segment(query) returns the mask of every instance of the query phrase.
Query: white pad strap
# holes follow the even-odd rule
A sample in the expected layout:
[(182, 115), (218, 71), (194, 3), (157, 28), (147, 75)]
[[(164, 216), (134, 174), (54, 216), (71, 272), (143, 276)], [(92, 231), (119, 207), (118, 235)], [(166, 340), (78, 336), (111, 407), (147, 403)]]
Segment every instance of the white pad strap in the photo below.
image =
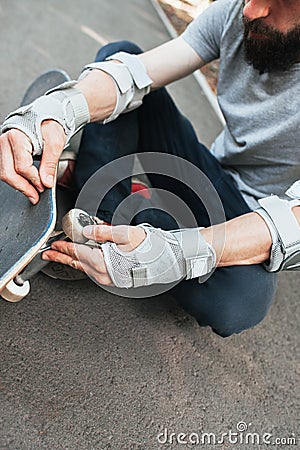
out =
[[(61, 84), (47, 91), (45, 95), (57, 99), (61, 102), (62, 106), (66, 113), (65, 116), (67, 121), (68, 116), (70, 123), (68, 126), (70, 130), (72, 130), (72, 135), (76, 133), (85, 125), (90, 121), (90, 117), (89, 112), (88, 105), (84, 95), (80, 90), (75, 87), (79, 83), (73, 80)], [(68, 108), (71, 110), (68, 113)]]
[(130, 71), (132, 77), (138, 89), (148, 88), (152, 83), (152, 79), (147, 75), (146, 69), (144, 65), (138, 56), (124, 52), (119, 52), (114, 54), (107, 58), (107, 61), (112, 60), (117, 60), (123, 63)]
[(298, 180), (292, 184), (285, 193), (287, 196), (293, 199), (300, 199), (300, 180)]
[[(152, 81), (148, 75), (145, 67), (136, 55), (128, 54), (124, 52), (120, 52), (107, 58), (107, 61), (92, 63), (84, 67), (83, 71), (79, 78), (79, 80), (83, 78), (92, 70), (101, 70), (110, 75), (115, 82), (117, 97), (116, 105), (112, 114), (103, 121), (104, 124), (115, 120), (119, 115), (133, 110), (141, 106), (144, 96), (150, 92)], [(119, 63), (112, 60), (117, 60), (121, 62)]]
[(186, 279), (198, 278), (210, 272), (214, 268), (216, 255), (214, 251), (199, 232), (200, 228), (194, 228), (192, 229), (185, 229), (175, 230), (171, 232), (179, 242), (184, 255), (185, 265)]
[(260, 200), (258, 201), (262, 208), (255, 211), (265, 220), (265, 221), (270, 231), (273, 243), (272, 245), (269, 264), (265, 267), (272, 272), (291, 269), (287, 263), (290, 259), (299, 253), (299, 267), (300, 265), (300, 228), (295, 216), (292, 211), (292, 207), (300, 205), (300, 200), (296, 199), (291, 201), (281, 199), (274, 195)]

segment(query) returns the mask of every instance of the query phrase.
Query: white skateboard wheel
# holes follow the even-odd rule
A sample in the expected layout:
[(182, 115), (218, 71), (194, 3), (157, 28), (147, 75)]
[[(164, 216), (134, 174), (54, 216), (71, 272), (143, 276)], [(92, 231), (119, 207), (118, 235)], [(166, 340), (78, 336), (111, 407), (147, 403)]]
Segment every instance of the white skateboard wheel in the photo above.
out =
[(96, 225), (98, 222), (86, 212), (80, 209), (72, 209), (63, 217), (62, 222), (62, 227), (66, 235), (74, 242), (80, 244), (84, 244), (89, 241), (83, 234), (83, 227), (90, 225)]
[(11, 280), (0, 293), (1, 297), (7, 301), (12, 302), (18, 302), (20, 301), (28, 295), (30, 291), (30, 284), (28, 280), (23, 283), (25, 284), (20, 285), (16, 284), (14, 280)]

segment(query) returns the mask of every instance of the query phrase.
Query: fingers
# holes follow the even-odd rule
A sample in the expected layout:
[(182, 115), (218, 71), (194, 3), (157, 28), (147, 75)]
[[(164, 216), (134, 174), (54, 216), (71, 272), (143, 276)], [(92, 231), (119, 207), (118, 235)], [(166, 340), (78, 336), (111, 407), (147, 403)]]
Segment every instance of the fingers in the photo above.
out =
[(16, 129), (12, 129), (3, 134), (0, 138), (0, 179), (26, 195), (34, 205), (39, 201), (39, 193), (43, 192), (45, 186), (51, 188), (54, 184), (56, 169), (60, 155), (65, 145), (65, 134), (63, 128), (57, 122), (48, 120), (43, 122), (41, 128), (43, 139), (43, 154), (39, 173), (37, 169), (33, 164), (32, 151), (32, 146), (27, 136), (21, 131)]
[(23, 133), (16, 130), (12, 130), (8, 133), (8, 137), (12, 150), (13, 148), (14, 162), (14, 167), (16, 172), (24, 178), (28, 180), (32, 185), (34, 185), (39, 192), (43, 192), (44, 189), (39, 176), (37, 168), (33, 165), (32, 152), (32, 146), (30, 141), (28, 137)]
[[(56, 241), (51, 245), (51, 249), (43, 253), (43, 259), (47, 259), (65, 264), (85, 272), (97, 282), (104, 285), (112, 285), (112, 281), (108, 273), (104, 259), (103, 253), (101, 248), (97, 248), (86, 245), (63, 241)], [(120, 249), (126, 252), (131, 251), (143, 242), (146, 235), (145, 231), (140, 227), (126, 226), (118, 226), (96, 225), (84, 228), (84, 235), (88, 238), (98, 241), (103, 242), (109, 241), (114, 242), (118, 245)]]
[(83, 233), (85, 237), (101, 242), (111, 241), (112, 242), (121, 243), (127, 239), (126, 231), (124, 226), (120, 226), (98, 225), (93, 226), (88, 226), (83, 229)]
[(41, 130), (43, 138), (43, 151), (41, 163), (39, 172), (41, 180), (44, 186), (49, 187), (53, 187), (55, 178), (56, 170), (58, 164), (59, 158), (64, 148), (66, 139), (64, 131), (62, 127), (59, 123), (52, 120), (47, 120), (42, 123)]
[(57, 241), (51, 245), (51, 250), (48, 250), (43, 253), (43, 259), (61, 263), (82, 271), (86, 273), (90, 276), (97, 282), (104, 285), (111, 285), (112, 281), (107, 272), (101, 248), (93, 248), (85, 245), (75, 244), (71, 242)]
[(66, 254), (53, 250), (46, 250), (48, 251), (44, 252), (42, 258), (45, 260), (49, 260), (67, 265), (74, 268), (78, 270), (84, 271), (82, 264), (77, 260)]
[(0, 179), (26, 195), (33, 204), (37, 203), (39, 199), (38, 191), (42, 193), (43, 187), (38, 177), (37, 169), (32, 165), (33, 163), (31, 152), (32, 150), (30, 142), (25, 134), (18, 130), (9, 130), (0, 137)]
[(95, 240), (99, 242), (115, 242), (122, 251), (131, 251), (136, 248), (141, 244), (145, 238), (146, 234), (142, 228), (135, 226), (128, 226), (122, 225), (118, 226), (98, 225), (93, 226), (88, 226), (83, 229), (83, 233), (85, 237)]

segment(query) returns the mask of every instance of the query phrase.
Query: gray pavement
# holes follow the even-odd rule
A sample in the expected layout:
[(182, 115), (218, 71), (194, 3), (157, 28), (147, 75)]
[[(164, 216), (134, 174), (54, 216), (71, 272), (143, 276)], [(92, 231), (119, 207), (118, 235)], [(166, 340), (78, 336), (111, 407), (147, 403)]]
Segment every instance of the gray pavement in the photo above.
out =
[[(238, 422), (245, 422), (250, 432), (273, 434), (272, 439), (297, 437), (299, 421), (299, 330), (297, 320), (299, 313), (299, 276), (295, 274), (280, 274), (279, 288), (275, 303), (267, 319), (254, 329), (225, 340), (216, 336), (208, 329), (200, 329), (193, 320), (178, 309), (170, 296), (138, 300), (122, 298), (106, 293), (88, 280), (74, 283), (52, 280), (40, 274), (34, 278), (30, 297), (18, 304), (0, 303), (1, 338), (0, 343), (0, 450), (75, 449), (133, 449), (188, 448), (192, 445), (176, 443), (175, 434), (179, 440), (195, 442), (202, 433), (214, 433), (219, 440), (222, 433), (236, 432)], [(41, 72), (56, 66), (63, 68), (76, 77), (84, 63), (91, 61), (101, 43), (122, 38), (132, 39), (148, 50), (169, 37), (149, 0), (88, 0), (81, 2), (74, 0), (38, 2), (33, 0), (0, 0), (1, 28), (0, 32), (1, 74), (0, 120), (9, 111), (17, 106), (28, 83)], [(202, 140), (209, 145), (219, 128), (217, 119), (192, 76), (170, 88), (179, 105), (192, 120)], [(271, 446), (227, 443), (215, 445), (221, 449), (269, 448)], [(214, 446), (207, 443), (192, 448), (207, 448)], [(272, 448), (298, 447), (294, 445), (276, 445)], [(160, 444), (156, 437), (166, 429), (168, 436), (160, 435)], [(185, 432), (188, 437), (177, 436)]]

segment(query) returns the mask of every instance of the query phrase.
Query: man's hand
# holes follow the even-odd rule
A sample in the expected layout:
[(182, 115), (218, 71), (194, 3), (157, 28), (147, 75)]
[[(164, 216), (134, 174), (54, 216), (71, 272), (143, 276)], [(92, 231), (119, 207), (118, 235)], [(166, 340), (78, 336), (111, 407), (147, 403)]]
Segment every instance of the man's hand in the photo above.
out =
[[(76, 87), (78, 83), (74, 81), (69, 81), (54, 88), (28, 105), (23, 106), (8, 115), (1, 126), (0, 149), (0, 179), (6, 182), (26, 195), (34, 205), (38, 200), (38, 194), (46, 187), (53, 187), (56, 169), (60, 155), (72, 137), (86, 124), (90, 121), (89, 109), (84, 94)], [(32, 155), (42, 155), (41, 165), (38, 172), (33, 166), (33, 160)]]
[(66, 136), (61, 125), (55, 121), (51, 120), (47, 120), (42, 123), (41, 128), (43, 139), (43, 152), (39, 172), (33, 164), (32, 149), (32, 145), (29, 139), (23, 132), (16, 129), (9, 130), (0, 136), (0, 179), (26, 195), (33, 204), (37, 203), (39, 199), (39, 193), (43, 192), (44, 187), (52, 188), (59, 158), (65, 145)]
[[(57, 262), (65, 264), (82, 271), (86, 273), (94, 279), (98, 283), (104, 285), (113, 285), (112, 281), (107, 271), (103, 253), (100, 247), (92, 247), (82, 244), (75, 244), (71, 242), (61, 241), (56, 241), (51, 245), (51, 249), (43, 253), (43, 259)], [(97, 225), (84, 228), (84, 236), (98, 242), (114, 242), (122, 252), (130, 252), (138, 247), (144, 241), (146, 234), (143, 228), (131, 226), (118, 226)]]
[(44, 258), (63, 263), (84, 271), (90, 275), (101, 284), (113, 284), (120, 288), (126, 288), (148, 286), (154, 284), (168, 284), (185, 279), (200, 277), (209, 274), (214, 268), (216, 264), (215, 252), (202, 236), (198, 228), (167, 231), (152, 227), (146, 223), (135, 227), (127, 226), (118, 226), (114, 227), (103, 225), (88, 226), (83, 228), (83, 235), (101, 243), (100, 247), (95, 245), (91, 248), (88, 244), (76, 244), (64, 242), (57, 242), (52, 245), (52, 250), (44, 253)]

